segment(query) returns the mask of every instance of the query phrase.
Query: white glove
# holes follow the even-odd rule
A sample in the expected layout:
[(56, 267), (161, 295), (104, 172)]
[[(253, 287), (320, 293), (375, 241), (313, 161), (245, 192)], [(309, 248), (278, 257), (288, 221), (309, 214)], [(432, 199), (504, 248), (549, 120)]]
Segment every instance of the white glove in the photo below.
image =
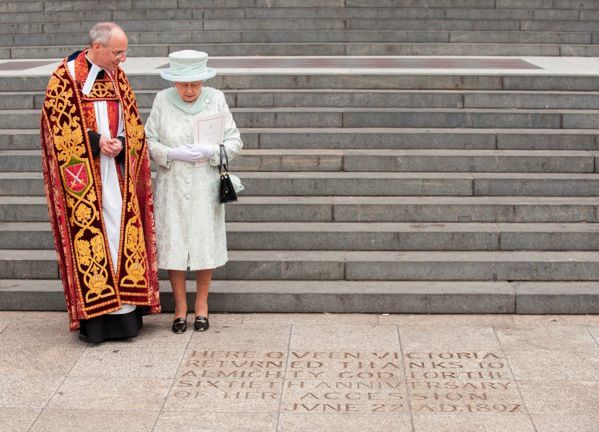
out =
[(187, 144), (188, 148), (193, 152), (202, 155), (199, 157), (209, 159), (213, 156), (214, 152), (214, 147), (205, 145)]
[(209, 146), (197, 145), (191, 144), (187, 144), (182, 146), (169, 150), (167, 157), (168, 160), (178, 160), (190, 162), (194, 162), (199, 160), (203, 158), (211, 158), (214, 152), (213, 148)]

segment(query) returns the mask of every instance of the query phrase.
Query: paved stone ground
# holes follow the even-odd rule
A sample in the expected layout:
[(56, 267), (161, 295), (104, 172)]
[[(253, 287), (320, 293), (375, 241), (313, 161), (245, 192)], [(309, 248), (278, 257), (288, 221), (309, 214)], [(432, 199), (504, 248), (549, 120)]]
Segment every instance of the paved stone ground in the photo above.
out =
[(209, 332), (174, 335), (170, 332), (170, 314), (146, 317), (143, 332), (134, 340), (88, 345), (67, 331), (66, 313), (0, 311), (0, 431), (104, 431), (220, 431), (353, 431), (494, 432), (599, 432), (599, 316), (426, 315), (245, 314), (212, 314)]

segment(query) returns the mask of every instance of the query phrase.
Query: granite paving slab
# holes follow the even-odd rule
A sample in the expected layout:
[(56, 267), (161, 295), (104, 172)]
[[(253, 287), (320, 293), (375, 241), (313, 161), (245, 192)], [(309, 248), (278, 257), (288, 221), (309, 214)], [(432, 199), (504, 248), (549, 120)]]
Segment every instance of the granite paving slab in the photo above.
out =
[(159, 411), (162, 407), (166, 395), (171, 385), (172, 379), (134, 378), (116, 378), (69, 376), (62, 384), (48, 404), (49, 408), (66, 409), (103, 410), (136, 411)]
[(397, 330), (394, 326), (350, 325), (343, 326), (323, 325), (294, 325), (292, 331), (290, 345), (291, 350), (303, 349), (316, 350), (324, 350), (328, 351), (341, 349), (364, 350), (399, 350), (400, 346)]
[(556, 350), (566, 343), (571, 351), (597, 351), (597, 345), (591, 334), (587, 328), (582, 326), (561, 326), (557, 327), (539, 326), (528, 326), (524, 327), (500, 328), (496, 330), (497, 335), (501, 343), (502, 347), (505, 351), (529, 351), (539, 349)]
[(592, 325), (587, 328), (589, 332), (592, 336), (597, 345), (599, 346), (599, 325), (597, 326)]
[(572, 381), (595, 381), (599, 382), (599, 346), (594, 349), (585, 352), (572, 350), (564, 351), (545, 350), (509, 351), (505, 352), (514, 375), (517, 380), (545, 380), (549, 379), (553, 380)]
[(10, 344), (0, 345), (0, 375), (26, 375), (55, 376), (66, 376), (81, 357), (86, 348), (78, 344), (77, 346), (10, 346)]
[(180, 432), (184, 430), (196, 430), (204, 432), (276, 432), (277, 415), (262, 413), (211, 413), (177, 412), (164, 411), (159, 415), (153, 432)]
[[(183, 430), (228, 432), (330, 431), (473, 432), (596, 432), (599, 404), (599, 316), (432, 315), (266, 314), (213, 314), (211, 329), (202, 333), (189, 331), (182, 335), (170, 334), (171, 313), (147, 317), (145, 328), (136, 339), (89, 345), (67, 331), (65, 313), (0, 312), (0, 323), (8, 323), (0, 337), (0, 430), (48, 432), (176, 431)], [(17, 317), (27, 324), (20, 332), (11, 328)]]
[(158, 413), (149, 411), (125, 411), (81, 410), (71, 410), (48, 408), (43, 411), (31, 429), (31, 432), (50, 432), (59, 430), (62, 432), (92, 432), (96, 431), (111, 432), (151, 432), (154, 427)]
[(439, 425), (443, 425), (444, 430), (448, 431), (487, 432), (537, 432), (532, 422), (529, 417), (525, 415), (507, 416), (494, 416), (486, 414), (438, 414), (434, 415), (414, 415), (414, 426), (417, 431), (432, 431), (439, 427)]
[[(599, 404), (599, 382), (595, 381), (563, 381), (555, 380), (549, 375), (546, 380), (524, 381), (519, 381), (519, 388), (522, 394), (523, 399), (531, 416), (536, 417), (544, 417), (548, 414), (552, 416), (561, 415), (571, 415), (588, 416), (590, 414), (596, 415)], [(571, 427), (570, 431), (577, 431)]]
[(54, 376), (32, 375), (0, 375), (0, 404), (0, 408), (19, 408), (23, 409), (32, 408), (44, 408), (54, 393), (64, 380), (65, 376)]
[(73, 346), (79, 344), (86, 345), (79, 341), (77, 334), (69, 332), (68, 322), (65, 314), (61, 314), (61, 319), (52, 319), (48, 320), (40, 319), (35, 319), (35, 313), (20, 313), (21, 318), (14, 318), (0, 335), (0, 346), (5, 346), (8, 344), (11, 346)]
[(578, 432), (596, 432), (599, 424), (599, 413), (588, 413), (584, 415), (572, 415), (568, 414), (554, 415), (549, 414), (545, 415), (532, 415), (532, 420), (536, 427), (537, 432), (562, 432), (571, 430)]
[(184, 349), (171, 347), (143, 348), (113, 345), (107, 346), (100, 345), (99, 347), (89, 347), (74, 366), (70, 376), (118, 378), (122, 377), (133, 378), (139, 377), (148, 378), (174, 378), (183, 357)]
[[(189, 346), (191, 348), (227, 348), (235, 350), (249, 349), (254, 350), (266, 348), (267, 349), (287, 349), (291, 330), (291, 326), (283, 324), (266, 325), (224, 325), (216, 327), (212, 327), (206, 332), (197, 332), (193, 334)], [(187, 326), (191, 327), (191, 320)]]
[(423, 318), (423, 325), (419, 326), (400, 327), (399, 331), (403, 348), (405, 352), (434, 350), (441, 351), (463, 351), (478, 350), (482, 349), (499, 351), (501, 348), (497, 339), (491, 326), (483, 327), (457, 326), (453, 325), (437, 326), (433, 326), (426, 324), (426, 320)]
[(293, 432), (303, 430), (309, 430), (312, 432), (328, 432), (334, 429), (342, 430), (345, 432), (361, 432), (370, 430), (375, 431), (393, 431), (402, 432), (412, 430), (411, 420), (409, 415), (384, 414), (374, 415), (348, 414), (296, 414), (286, 413), (281, 415), (279, 423), (279, 432)]
[(40, 414), (41, 409), (27, 408), (0, 408), (0, 424), (2, 424), (3, 430), (5, 432), (25, 432), (29, 431), (31, 426)]

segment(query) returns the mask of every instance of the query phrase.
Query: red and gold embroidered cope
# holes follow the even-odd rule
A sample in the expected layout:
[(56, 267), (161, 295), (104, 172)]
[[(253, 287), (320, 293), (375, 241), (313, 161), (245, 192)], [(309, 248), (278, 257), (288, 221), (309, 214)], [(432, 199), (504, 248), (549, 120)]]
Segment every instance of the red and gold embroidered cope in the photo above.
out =
[[(71, 77), (65, 59), (50, 78), (42, 111), (41, 135), (43, 171), (50, 218), (53, 227), (59, 267), (71, 320), (71, 329), (78, 329), (80, 319), (87, 319), (120, 309), (122, 303), (149, 306), (152, 312), (159, 312), (158, 285), (154, 225), (149, 160), (143, 126), (140, 119), (134, 94), (124, 73), (118, 68), (112, 77), (105, 73), (103, 78), (96, 80), (89, 95), (84, 97), (81, 90), (89, 72), (84, 51), (75, 60), (76, 77)], [(119, 106), (123, 116), (125, 133), (124, 168), (119, 173), (123, 201), (118, 263), (112, 263), (102, 212), (102, 190), (98, 157), (93, 157), (87, 130), (97, 130), (94, 105), (95, 101), (106, 101), (111, 135), (117, 136), (119, 121)]]

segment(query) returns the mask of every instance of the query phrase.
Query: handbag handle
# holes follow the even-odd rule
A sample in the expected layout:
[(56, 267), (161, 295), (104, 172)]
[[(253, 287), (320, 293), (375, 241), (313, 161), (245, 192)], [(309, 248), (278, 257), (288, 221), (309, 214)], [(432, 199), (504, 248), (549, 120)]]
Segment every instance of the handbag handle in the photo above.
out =
[[(222, 174), (222, 172), (227, 172), (228, 170), (228, 156), (226, 152), (225, 148), (223, 144), (220, 144), (219, 147), (220, 153), (220, 157), (219, 170)], [(223, 155), (224, 153), (224, 158), (226, 162), (224, 164), (223, 161)]]

